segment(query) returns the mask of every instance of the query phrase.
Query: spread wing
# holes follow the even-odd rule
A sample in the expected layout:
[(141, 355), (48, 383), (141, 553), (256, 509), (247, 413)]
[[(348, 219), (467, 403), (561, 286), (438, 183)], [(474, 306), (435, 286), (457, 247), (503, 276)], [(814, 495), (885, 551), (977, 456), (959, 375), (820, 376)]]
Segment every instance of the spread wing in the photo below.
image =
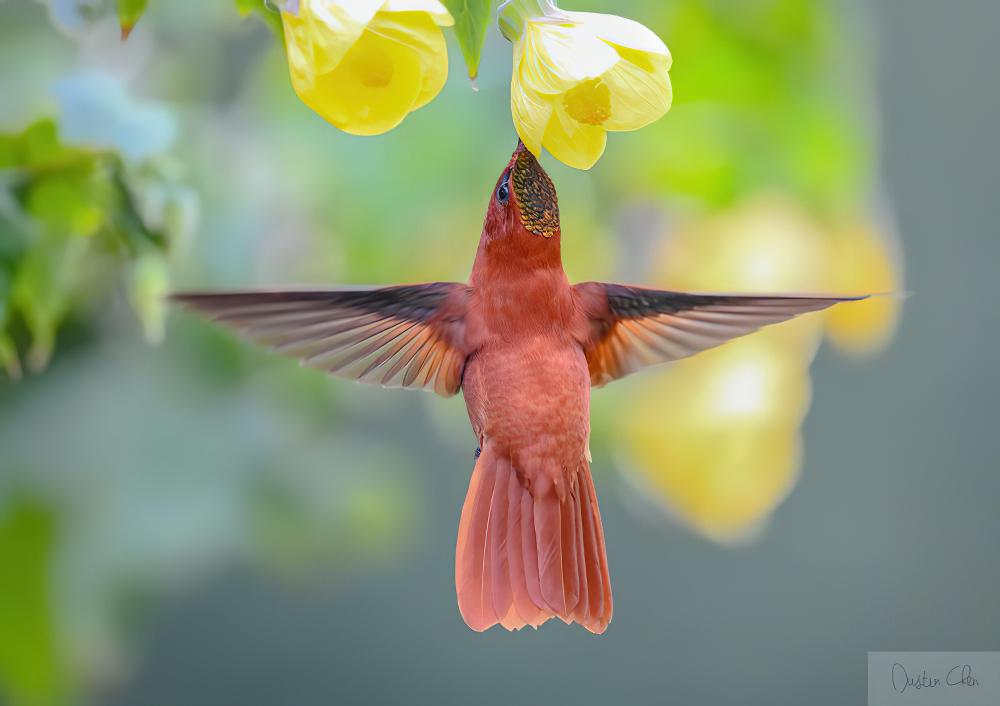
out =
[(867, 297), (781, 296), (759, 295), (703, 294), (655, 290), (609, 283), (587, 282), (575, 286), (581, 307), (588, 320), (587, 333), (583, 342), (593, 386), (599, 386), (649, 366), (686, 357), (752, 332), (764, 326), (790, 319), (800, 314), (825, 309), (839, 302), (860, 300)]
[(431, 389), (443, 396), (454, 395), (460, 388), (466, 353), (464, 349), (465, 311), (469, 288), (458, 283), (432, 283), (389, 287), (303, 291), (269, 291), (218, 293), (179, 293), (170, 298), (238, 331), (245, 338), (301, 360), (302, 364), (326, 371), (336, 376), (387, 386)]

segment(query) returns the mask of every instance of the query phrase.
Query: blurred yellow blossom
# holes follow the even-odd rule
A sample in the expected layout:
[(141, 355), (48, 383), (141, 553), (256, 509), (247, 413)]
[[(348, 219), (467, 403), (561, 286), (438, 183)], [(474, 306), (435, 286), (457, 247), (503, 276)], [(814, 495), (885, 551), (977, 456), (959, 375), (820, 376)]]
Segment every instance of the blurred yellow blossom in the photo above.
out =
[(446, 44), (441, 27), (453, 25), (452, 17), (438, 0), (289, 0), (284, 5), (282, 15), (292, 85), (303, 102), (335, 126), (351, 134), (372, 135), (383, 133), (398, 125), (409, 113), (425, 105), (439, 93), (447, 78), (448, 64)]
[[(729, 543), (752, 537), (794, 486), (801, 466), (801, 424), (810, 404), (809, 366), (825, 328), (836, 344), (849, 351), (869, 351), (883, 345), (893, 333), (899, 314), (900, 298), (889, 296), (836, 307), (826, 314), (805, 316), (764, 330), (676, 364), (628, 392), (635, 414), (615, 432), (623, 439), (624, 466), (636, 482), (690, 528), (717, 541)], [(701, 218), (665, 237), (653, 267), (652, 280), (669, 289), (746, 292), (837, 293), (895, 292), (902, 283), (895, 241), (865, 221), (853, 220), (846, 226), (825, 226), (789, 197), (773, 194), (752, 196), (727, 211)]]
[(636, 388), (630, 400), (634, 412), (620, 430), (627, 470), (640, 487), (683, 523), (716, 541), (731, 543), (746, 538), (754, 532), (795, 485), (800, 465), (800, 423), (809, 405), (810, 389), (806, 358), (789, 353), (768, 340), (750, 336), (683, 361)]
[(583, 170), (593, 166), (605, 150), (606, 132), (636, 130), (661, 117), (671, 106), (672, 92), (668, 73), (672, 56), (657, 35), (639, 23), (612, 15), (561, 10), (548, 0), (507, 0), (499, 9), (500, 30), (514, 43), (511, 89), (511, 109), (517, 132), (528, 149), (537, 155), (544, 146), (560, 161)]
[[(811, 394), (808, 367), (817, 348), (825, 318), (821, 315), (806, 315), (677, 363), (645, 383), (630, 399), (637, 412), (618, 432), (624, 441), (625, 467), (634, 479), (690, 528), (715, 540), (730, 543), (751, 537), (796, 484), (801, 462), (800, 425), (808, 409)], [(835, 292), (837, 262), (831, 258), (831, 238), (796, 202), (779, 195), (756, 196), (726, 212), (708, 217), (666, 238), (652, 280), (670, 289), (746, 292)]]
[(898, 294), (902, 288), (902, 268), (898, 251), (898, 245), (888, 232), (866, 223), (858, 222), (836, 230), (831, 238), (834, 291), (852, 293), (889, 293), (893, 294), (833, 308), (827, 316), (827, 334), (832, 342), (843, 351), (856, 354), (868, 354), (880, 351), (892, 337), (897, 327), (902, 300)]
[[(677, 233), (668, 236), (654, 266), (653, 281), (668, 288), (695, 291), (718, 291), (740, 293), (822, 293), (834, 291), (830, 273), (829, 240), (819, 225), (794, 200), (779, 194), (765, 194), (752, 197), (730, 210), (699, 220)], [(823, 324), (823, 315), (801, 317), (753, 335), (767, 338), (794, 350), (814, 350)]]

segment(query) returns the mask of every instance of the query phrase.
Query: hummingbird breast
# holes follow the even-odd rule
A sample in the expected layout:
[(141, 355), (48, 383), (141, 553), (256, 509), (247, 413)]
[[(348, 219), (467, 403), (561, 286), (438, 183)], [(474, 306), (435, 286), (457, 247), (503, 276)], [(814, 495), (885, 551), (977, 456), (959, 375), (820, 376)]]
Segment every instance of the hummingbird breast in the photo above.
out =
[(463, 377), (463, 390), (472, 426), (483, 449), (488, 444), (508, 456), (528, 487), (539, 474), (545, 474), (558, 484), (564, 475), (575, 473), (586, 455), (589, 435), (589, 406), (590, 380), (586, 358), (580, 345), (570, 334), (575, 309), (569, 286), (560, 270), (562, 288), (556, 283), (541, 297), (537, 285), (522, 283), (499, 292), (477, 292), (473, 300), (478, 304), (484, 333), (479, 346), (467, 362)]

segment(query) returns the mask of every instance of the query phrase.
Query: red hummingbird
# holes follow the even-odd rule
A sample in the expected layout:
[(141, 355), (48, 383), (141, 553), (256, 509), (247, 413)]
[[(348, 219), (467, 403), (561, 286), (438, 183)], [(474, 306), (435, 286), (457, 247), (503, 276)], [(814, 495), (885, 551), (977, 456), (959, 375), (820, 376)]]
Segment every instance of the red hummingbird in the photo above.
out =
[(460, 613), (469, 627), (480, 632), (498, 623), (509, 630), (539, 626), (554, 616), (601, 634), (611, 621), (613, 601), (602, 524), (589, 464), (589, 390), (651, 365), (680, 359), (773, 323), (863, 297), (737, 295), (676, 292), (597, 282), (570, 284), (562, 267), (559, 212), (554, 184), (534, 156), (520, 142), (492, 192), (469, 283), (442, 282), (371, 288), (176, 294), (173, 298), (259, 342), (337, 376), (388, 386), (425, 388), (450, 397), (462, 389), (479, 450), (461, 515), (456, 548), (456, 584)]

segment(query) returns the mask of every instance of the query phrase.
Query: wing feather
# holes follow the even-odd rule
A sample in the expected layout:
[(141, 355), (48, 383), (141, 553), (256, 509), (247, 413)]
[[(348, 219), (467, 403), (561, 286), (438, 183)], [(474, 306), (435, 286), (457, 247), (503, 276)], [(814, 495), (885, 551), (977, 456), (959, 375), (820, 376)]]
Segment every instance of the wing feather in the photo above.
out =
[(455, 283), (433, 283), (379, 288), (352, 288), (320, 290), (174, 294), (171, 298), (237, 331), (245, 338), (301, 360), (304, 365), (321, 369), (340, 377), (389, 386), (427, 388), (447, 397), (459, 391), (466, 355), (464, 328), (469, 287)]
[(701, 294), (667, 291), (588, 281), (574, 287), (586, 322), (581, 342), (585, 350), (593, 385), (598, 386), (653, 365), (683, 358), (752, 332), (764, 326), (787, 320), (801, 314), (821, 310), (840, 302), (861, 300), (867, 297), (846, 297), (828, 296)]

